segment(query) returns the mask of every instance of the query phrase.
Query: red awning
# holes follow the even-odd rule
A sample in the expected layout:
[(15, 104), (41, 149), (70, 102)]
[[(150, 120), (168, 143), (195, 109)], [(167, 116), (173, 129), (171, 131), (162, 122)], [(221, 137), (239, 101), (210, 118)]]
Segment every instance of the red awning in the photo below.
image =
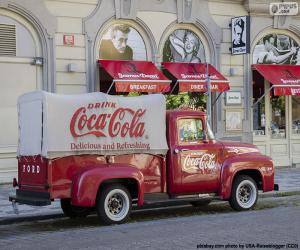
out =
[(274, 90), (274, 95), (278, 96), (291, 95), (300, 95), (300, 65), (270, 65), (260, 64), (256, 64), (252, 66), (267, 80), (275, 86), (273, 86)]
[[(192, 63), (179, 63), (163, 62), (162, 64), (165, 69), (176, 78), (179, 84), (179, 92), (207, 92), (206, 64)], [(211, 89), (212, 92), (222, 92), (226, 91), (230, 89), (229, 85), (229, 81), (219, 72), (215, 69), (212, 65), (208, 64), (208, 73), (210, 77)]]
[[(107, 60), (99, 60), (98, 62), (101, 67), (113, 78), (113, 82), (115, 85), (117, 92), (166, 92), (170, 91), (170, 85), (171, 81), (163, 75), (161, 71), (159, 71), (153, 63), (148, 61), (129, 61)], [(101, 74), (100, 79), (101, 81)]]

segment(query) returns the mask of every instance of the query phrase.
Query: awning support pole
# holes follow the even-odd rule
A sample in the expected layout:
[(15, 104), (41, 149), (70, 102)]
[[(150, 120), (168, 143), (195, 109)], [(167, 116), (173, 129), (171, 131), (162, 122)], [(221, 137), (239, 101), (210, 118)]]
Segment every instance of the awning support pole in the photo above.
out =
[(106, 91), (106, 95), (107, 93), (108, 95), (115, 82), (114, 80), (113, 80), (107, 92)]
[(224, 92), (220, 92), (217, 97), (214, 101), (212, 105), (213, 106), (214, 106), (219, 98), (222, 94)]
[(178, 80), (177, 80), (172, 89), (170, 93), (171, 95), (177, 86), (179, 82)]
[(265, 92), (252, 106), (252, 108), (257, 105), (257, 104), (261, 102), (261, 101), (265, 96), (265, 95), (271, 91), (274, 87), (274, 85), (273, 85), (266, 91)]
[(272, 90), (274, 88), (279, 88), (294, 87), (298, 87), (299, 89), (300, 85), (292, 84), (286, 85), (288, 84), (280, 84), (282, 85), (277, 84), (276, 85), (272, 85), (268, 90), (269, 91), (265, 91), (264, 95), (261, 96), (252, 106), (252, 108), (256, 105), (264, 98), (266, 94)]
[(207, 121), (210, 126), (211, 124), (211, 88), (209, 72), (208, 67), (208, 63), (206, 63), (206, 75), (207, 91), (207, 95), (208, 95), (206, 108), (207, 116)]

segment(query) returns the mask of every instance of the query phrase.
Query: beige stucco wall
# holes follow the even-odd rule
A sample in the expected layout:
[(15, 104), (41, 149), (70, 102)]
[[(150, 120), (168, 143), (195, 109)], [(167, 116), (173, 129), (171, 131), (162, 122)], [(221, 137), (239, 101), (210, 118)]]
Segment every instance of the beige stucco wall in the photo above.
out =
[[(98, 0), (70, 0), (66, 1), (54, 0), (46, 0), (45, 2), (46, 6), (52, 15), (54, 15), (57, 19), (57, 32), (55, 33), (56, 55), (56, 93), (84, 93), (87, 91), (86, 74), (86, 63), (85, 40), (85, 36), (83, 33), (83, 19), (92, 13), (97, 6)], [(63, 44), (63, 35), (67, 35), (70, 34), (74, 35), (74, 46), (70, 47)], [(68, 64), (71, 63), (76, 64), (77, 68), (76, 72), (68, 72)]]
[[(16, 57), (6, 57), (0, 56), (1, 93), (0, 94), (0, 120), (1, 124), (0, 139), (0, 183), (10, 182), (13, 177), (17, 177), (17, 163), (16, 156), (18, 136), (17, 113), (17, 100), (18, 96), (26, 92), (33, 91), (37, 89), (43, 89), (42, 67), (38, 66), (32, 65), (33, 57), (44, 57), (41, 44), (42, 42), (37, 33), (36, 27), (25, 18), (15, 12), (5, 8), (0, 8), (0, 23), (7, 23), (7, 18), (11, 18), (12, 24), (16, 23), (17, 27), (17, 53)], [(44, 62), (44, 66), (49, 63), (55, 65), (56, 92), (61, 93), (82, 93), (86, 92), (86, 66), (85, 43), (85, 37), (83, 33), (83, 19), (92, 13), (97, 6), (98, 0), (50, 0), (44, 2), (48, 12), (53, 15), (57, 22), (57, 28), (53, 38), (55, 46), (54, 51), (55, 58), (49, 58), (47, 62)], [(75, 45), (72, 47), (63, 46), (63, 34), (73, 34), (75, 38)], [(77, 66), (77, 71), (73, 73), (67, 72), (67, 65), (74, 62)], [(29, 4), (33, 9), (36, 5), (23, 1), (25, 12), (32, 12), (32, 9), (27, 9)], [(32, 43), (25, 41), (25, 35), (32, 38)], [(37, 12), (41, 11), (40, 6), (36, 6)], [(33, 53), (26, 51), (26, 45)], [(24, 33), (19, 33), (20, 29)], [(50, 30), (48, 36), (51, 37)], [(46, 19), (48, 16), (42, 17)]]
[[(239, 16), (249, 15), (245, 9), (243, 4), (237, 1), (218, 1), (214, 0), (209, 2), (209, 10), (212, 15), (213, 19), (222, 29), (223, 38), (221, 43), (220, 64), (220, 68), (221, 72), (230, 82), (230, 90), (237, 91), (241, 91), (242, 95), (242, 105), (234, 106), (226, 106), (224, 101), (225, 97), (225, 94), (223, 94), (223, 107), (221, 113), (222, 117), (223, 127), (225, 127), (225, 114), (227, 110), (232, 110), (243, 111), (244, 109), (243, 101), (244, 97), (244, 55), (232, 55), (229, 49), (231, 46), (231, 30), (229, 26), (232, 17)], [(242, 131), (232, 132), (225, 131), (224, 137), (231, 136), (240, 135)], [(230, 69), (233, 69), (234, 73), (233, 75), (230, 75)]]
[[(16, 56), (0, 56), (0, 84), (1, 88), (0, 95), (0, 183), (11, 181), (13, 176), (16, 176), (16, 169), (17, 163), (16, 156), (18, 137), (18, 127), (17, 100), (18, 96), (26, 92), (41, 89), (42, 83), (41, 72), (41, 68), (31, 64), (33, 57), (41, 56), (41, 46), (36, 32), (26, 19), (16, 14), (0, 8), (0, 23), (8, 24), (16, 26), (16, 35), (17, 39), (22, 38), (22, 42), (17, 41), (16, 48)], [(23, 46), (27, 43), (27, 47)]]

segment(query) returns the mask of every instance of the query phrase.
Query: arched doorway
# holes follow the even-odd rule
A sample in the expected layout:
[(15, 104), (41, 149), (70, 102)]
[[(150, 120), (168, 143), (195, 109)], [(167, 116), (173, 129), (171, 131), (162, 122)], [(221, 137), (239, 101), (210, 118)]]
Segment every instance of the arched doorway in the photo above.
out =
[(26, 92), (42, 89), (43, 83), (43, 67), (42, 63), (43, 53), (41, 42), (38, 34), (33, 26), (24, 18), (20, 15), (5, 9), (0, 9), (0, 70), (1, 80), (0, 84), (1, 88), (0, 95), (0, 119), (1, 123), (0, 138), (0, 182), (6, 182), (11, 181), (12, 176), (16, 176), (17, 166), (16, 156), (18, 140), (18, 124), (17, 97)]

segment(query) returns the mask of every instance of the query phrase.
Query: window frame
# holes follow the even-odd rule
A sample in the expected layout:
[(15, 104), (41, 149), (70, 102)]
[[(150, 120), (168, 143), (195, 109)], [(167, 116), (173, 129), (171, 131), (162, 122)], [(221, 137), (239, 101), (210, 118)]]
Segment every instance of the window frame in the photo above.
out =
[[(177, 144), (180, 146), (190, 146), (203, 144), (203, 135), (205, 132), (205, 128), (203, 120), (201, 117), (197, 117), (190, 116), (186, 117), (178, 117), (176, 120), (176, 136)], [(202, 131), (202, 138), (192, 142), (189, 141), (185, 142), (180, 140), (179, 125), (180, 120), (190, 120), (188, 119), (193, 120), (200, 120)]]

